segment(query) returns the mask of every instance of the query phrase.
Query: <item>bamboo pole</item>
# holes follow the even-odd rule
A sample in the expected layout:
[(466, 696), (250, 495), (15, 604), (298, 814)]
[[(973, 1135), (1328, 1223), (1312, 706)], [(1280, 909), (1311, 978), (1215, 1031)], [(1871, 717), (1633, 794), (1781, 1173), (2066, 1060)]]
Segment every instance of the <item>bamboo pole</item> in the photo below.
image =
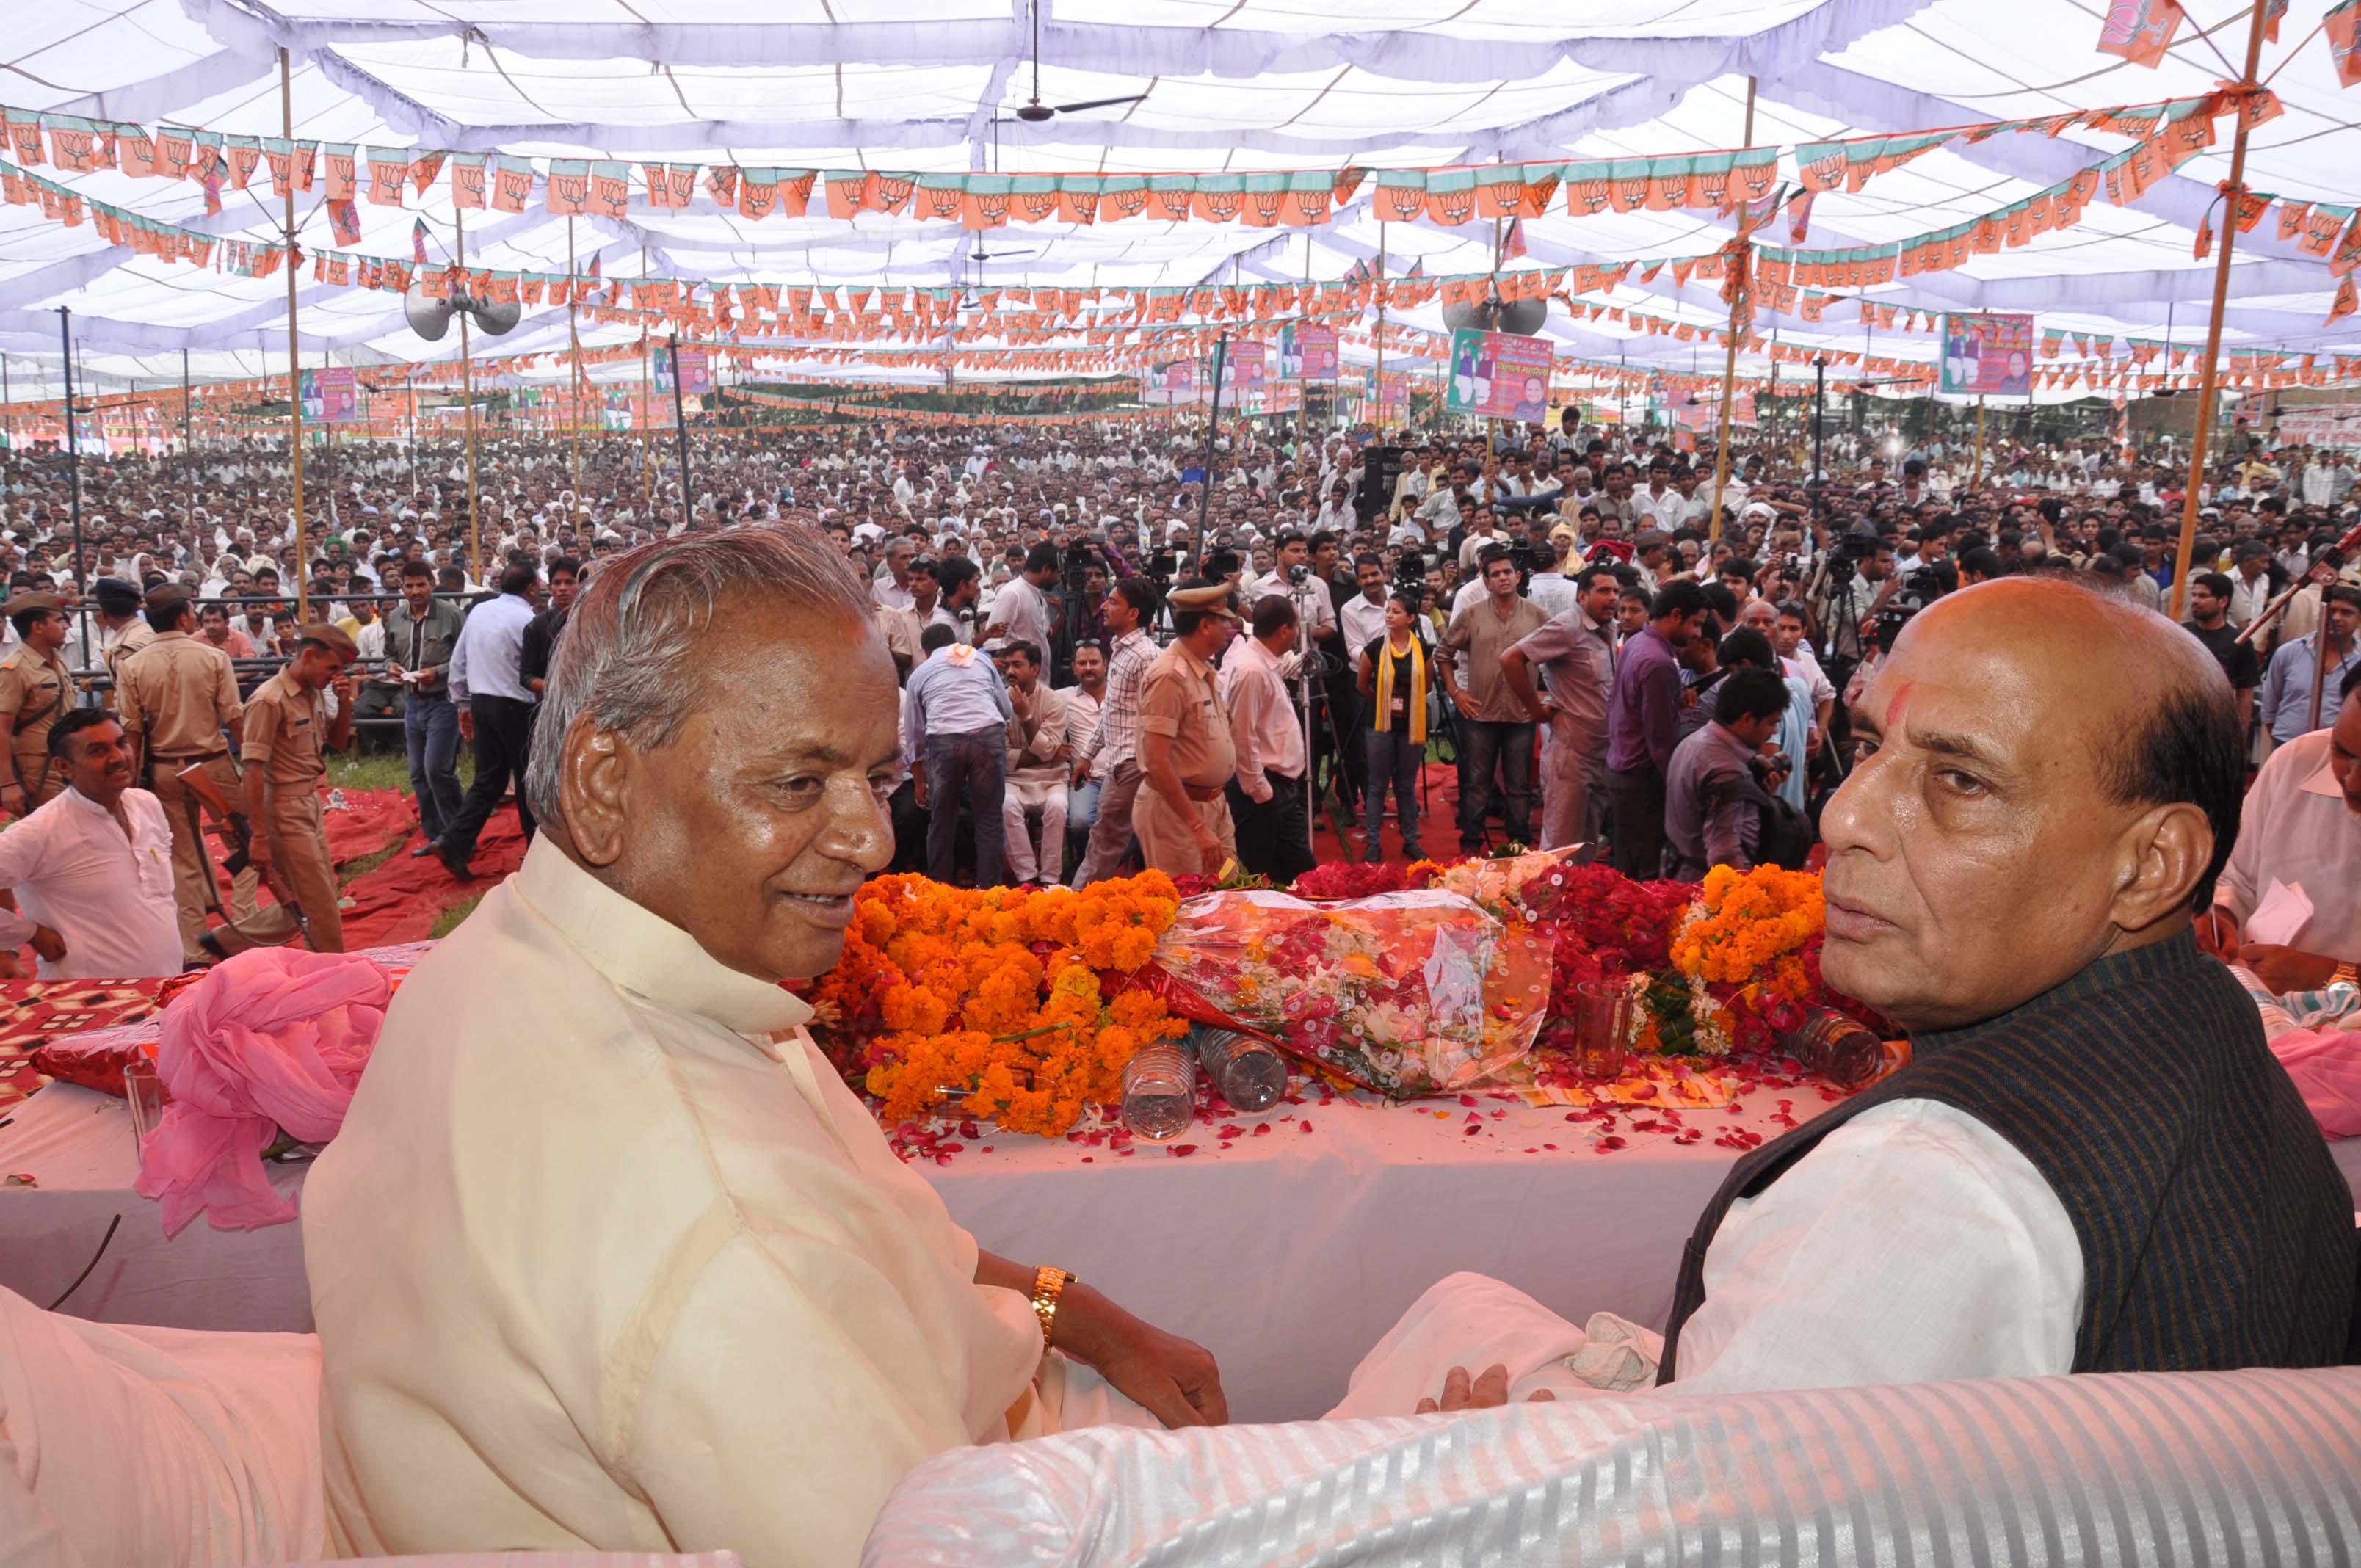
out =
[[(1730, 442), (1734, 407), (1735, 364), (1741, 337), (1741, 314), (1749, 291), (1742, 287), (1733, 290), (1722, 389), (1715, 475), (1709, 511), (1708, 558), (1722, 535), (1721, 504), (1730, 468)], [(1747, 82), (1743, 147), (1752, 147), (1758, 81), (1751, 73)], [(1745, 207), (1742, 200), (1740, 205), (1740, 244), (1752, 245), (1745, 231)]]
[[(2237, 223), (2238, 200), (2245, 194), (2244, 173), (2249, 137), (2249, 97), (2240, 97), (2228, 179), (2223, 188), (2224, 223), (2191, 442), (2190, 466), (2169, 609), (2173, 620), (2180, 621), (2184, 609), (2200, 510), (2206, 451), (2219, 389), (2217, 367)], [(2244, 70), (2235, 86), (2242, 93), (2251, 94), (2256, 88), (2262, 44), (2273, 7), (2257, 0), (2252, 9)]]
[[(470, 323), (467, 311), (458, 312), (461, 339), (469, 543), (469, 571), (481, 582), (484, 566), (480, 547), (475, 411), (473, 406)], [(454, 203), (455, 265), (464, 279), (464, 211)]]
[(1985, 444), (1986, 402), (1983, 396), (1979, 395), (1977, 401), (1977, 411), (1975, 443), (1971, 466), (1971, 489), (1980, 487)]
[[(298, 326), (297, 275), (300, 254), (296, 247), (296, 223), (293, 169), (290, 168), (285, 203), (286, 267), (287, 270), (290, 444), (297, 619), (299, 626), (309, 623), (307, 557), (304, 532), (304, 489)], [(280, 51), (283, 136), (292, 144), (291, 73), (288, 51), (283, 47)]]
[[(653, 527), (653, 466), (652, 422), (649, 410), (652, 400), (652, 378), (650, 345), (644, 314), (641, 314), (640, 333), (642, 375), (642, 397), (640, 411), (641, 445), (643, 499), (642, 512), (652, 532)], [(642, 242), (640, 276), (644, 279), (647, 269), (647, 246)]]

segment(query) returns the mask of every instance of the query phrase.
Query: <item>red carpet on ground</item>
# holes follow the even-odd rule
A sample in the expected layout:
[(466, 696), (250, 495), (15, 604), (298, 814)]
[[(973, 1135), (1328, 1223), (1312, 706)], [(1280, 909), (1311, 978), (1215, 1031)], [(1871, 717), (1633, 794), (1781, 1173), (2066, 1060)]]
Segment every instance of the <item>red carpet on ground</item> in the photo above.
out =
[[(1430, 762), (1424, 765), (1420, 791), (1420, 839), (1430, 858), (1451, 859), (1458, 854), (1458, 791), (1456, 769), (1450, 763)], [(1313, 847), (1319, 864), (1330, 864), (1349, 859), (1358, 863), (1364, 852), (1358, 839), (1340, 839), (1330, 816), (1323, 812), (1314, 826)], [(1389, 814), (1381, 832), (1382, 859), (1397, 868), (1406, 868), (1411, 862), (1400, 850), (1398, 821), (1391, 816), (1392, 801), (1389, 794)], [(1346, 827), (1356, 831), (1363, 824), (1357, 811)]]
[(477, 874), (467, 882), (456, 878), (433, 856), (412, 858), (407, 850), (422, 839), (414, 830), (406, 836), (402, 848), (383, 863), (346, 885), (344, 892), (354, 904), (343, 913), (346, 944), (348, 949), (419, 940), (429, 936), (436, 920), (452, 908), (485, 892), (522, 865), (525, 845), (513, 805), (502, 805), (486, 825), (470, 864)]

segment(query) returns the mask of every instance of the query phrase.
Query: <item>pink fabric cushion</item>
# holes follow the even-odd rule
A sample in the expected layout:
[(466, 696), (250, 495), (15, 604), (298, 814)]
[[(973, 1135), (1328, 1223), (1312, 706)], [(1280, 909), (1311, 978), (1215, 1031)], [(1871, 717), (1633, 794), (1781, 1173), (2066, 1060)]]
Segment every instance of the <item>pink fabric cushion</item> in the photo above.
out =
[(2361, 1034), (2330, 1026), (2288, 1030), (2272, 1038), (2271, 1048), (2294, 1081), (2323, 1134), (2332, 1140), (2361, 1135)]

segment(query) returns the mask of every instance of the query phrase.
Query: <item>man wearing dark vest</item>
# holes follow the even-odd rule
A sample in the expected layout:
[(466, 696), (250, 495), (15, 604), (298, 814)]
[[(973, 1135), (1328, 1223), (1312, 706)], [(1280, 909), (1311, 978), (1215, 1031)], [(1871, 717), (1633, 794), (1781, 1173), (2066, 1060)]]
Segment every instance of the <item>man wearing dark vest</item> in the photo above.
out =
[[(2051, 579), (2007, 577), (1944, 598), (1916, 617), (1870, 683), (1854, 715), (1855, 769), (1825, 810), (1828, 981), (1910, 1031), (1916, 1059), (1898, 1074), (1740, 1160), (1699, 1220), (1680, 1266), (1655, 1379), (1701, 1393), (2059, 1373), (2334, 1365), (2347, 1359), (2357, 1269), (2353, 1197), (2236, 980), (2197, 948), (2191, 930), (2236, 840), (2245, 755), (2228, 682), (2200, 641), (2155, 613)], [(1388, 1366), (1436, 1372), (1422, 1409), (1580, 1392), (1563, 1369), (1584, 1335), (1508, 1288), (1457, 1275), (1437, 1286), (1364, 1364), (1342, 1414), (1368, 1414)]]

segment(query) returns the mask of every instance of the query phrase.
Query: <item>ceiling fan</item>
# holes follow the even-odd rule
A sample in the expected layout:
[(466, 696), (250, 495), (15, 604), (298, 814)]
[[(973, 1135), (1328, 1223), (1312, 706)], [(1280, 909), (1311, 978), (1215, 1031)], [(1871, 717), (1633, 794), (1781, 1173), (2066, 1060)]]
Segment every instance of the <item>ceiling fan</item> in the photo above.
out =
[(1032, 15), (1032, 45), (1030, 60), (1032, 87), (1027, 103), (1014, 111), (1014, 119), (1030, 124), (1045, 123), (1058, 115), (1144, 101), (1148, 94), (1142, 93), (1058, 105), (1046, 105), (1039, 99), (1039, 0), (1035, 0), (1030, 8)]

